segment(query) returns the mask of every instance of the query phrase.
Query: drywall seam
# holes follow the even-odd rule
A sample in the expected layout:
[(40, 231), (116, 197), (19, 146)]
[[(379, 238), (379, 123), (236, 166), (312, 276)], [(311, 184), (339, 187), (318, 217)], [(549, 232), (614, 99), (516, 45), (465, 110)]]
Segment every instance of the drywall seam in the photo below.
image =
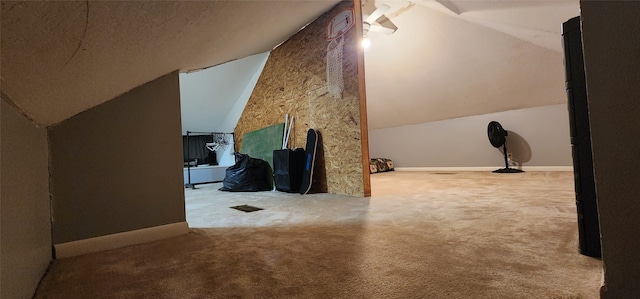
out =
[(5, 101), (9, 106), (13, 107), (15, 111), (16, 111), (25, 118), (31, 122), (37, 127), (44, 127), (46, 126), (40, 123), (35, 120), (22, 109), (18, 104), (13, 101), (11, 97), (6, 94), (5, 91), (1, 91), (0, 94), (0, 98), (5, 100)]
[(150, 242), (186, 234), (189, 232), (188, 222), (181, 222), (119, 233), (69, 242), (54, 245), (54, 250), (56, 259), (66, 258), (76, 256), (103, 251), (120, 248), (122, 247)]
[(69, 63), (75, 56), (80, 49), (86, 38), (87, 28), (88, 28), (90, 11), (89, 8), (89, 2), (90, 1), (86, 0), (86, 15), (83, 33), (81, 39), (73, 53), (70, 58), (66, 61), (65, 65), (66, 67)]

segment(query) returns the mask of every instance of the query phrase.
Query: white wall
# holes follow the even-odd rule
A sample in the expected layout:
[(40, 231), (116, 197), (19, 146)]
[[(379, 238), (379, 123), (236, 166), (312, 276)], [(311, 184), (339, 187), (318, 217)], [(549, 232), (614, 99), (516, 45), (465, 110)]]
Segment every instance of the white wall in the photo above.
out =
[(499, 166), (504, 165), (502, 153), (490, 144), (487, 135), (487, 124), (493, 120), (500, 122), (505, 130), (511, 131), (507, 141), (508, 151), (513, 153), (515, 160), (521, 162), (525, 166), (572, 166), (568, 114), (566, 104), (547, 106), (452, 119), (413, 125), (373, 130), (369, 131), (370, 157), (375, 158), (381, 157), (392, 159), (396, 167), (454, 167)]
[(207, 132), (232, 132), (266, 62), (270, 52), (265, 52), (189, 74), (180, 74), (180, 90), (181, 104), (182, 134), (186, 134), (186, 131)]
[(640, 158), (640, 73), (640, 1), (581, 1), (581, 14), (583, 34), (583, 44), (590, 117), (595, 181), (600, 220), (602, 255), (604, 266), (604, 285), (601, 291), (601, 298), (640, 298), (640, 222), (637, 217), (640, 213)]
[[(370, 129), (377, 129), (424, 123), (461, 117), (566, 103), (564, 71), (561, 52), (550, 50), (501, 32), (417, 5), (416, 4), (392, 19), (399, 29), (391, 35), (372, 32), (368, 36), (373, 44), (365, 53), (365, 61), (368, 125)], [(560, 49), (561, 35), (553, 33), (558, 37), (555, 41)], [(578, 9), (563, 20), (578, 15)], [(558, 31), (562, 23), (558, 21), (555, 25)]]
[(262, 60), (259, 62), (258, 67), (255, 71), (252, 77), (230, 111), (227, 114), (223, 122), (219, 124), (218, 130), (222, 132), (233, 132), (255, 87), (267, 61), (270, 53), (266, 53), (262, 56)]
[(46, 129), (37, 128), (3, 100), (1, 106), (1, 184), (0, 219), (1, 223), (0, 238), (0, 298), (31, 298), (52, 257), (49, 193), (48, 151)]

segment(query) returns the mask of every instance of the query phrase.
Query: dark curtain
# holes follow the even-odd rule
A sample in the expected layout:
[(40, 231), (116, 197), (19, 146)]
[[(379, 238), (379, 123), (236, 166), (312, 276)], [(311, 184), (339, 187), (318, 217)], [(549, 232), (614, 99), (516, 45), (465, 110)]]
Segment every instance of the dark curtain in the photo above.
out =
[(188, 135), (190, 136), (183, 135), (183, 152), (184, 162), (193, 161), (197, 160), (197, 165), (206, 164), (217, 165), (216, 157), (214, 152), (209, 151), (206, 147), (206, 143), (210, 143), (213, 142), (213, 136), (209, 135)]

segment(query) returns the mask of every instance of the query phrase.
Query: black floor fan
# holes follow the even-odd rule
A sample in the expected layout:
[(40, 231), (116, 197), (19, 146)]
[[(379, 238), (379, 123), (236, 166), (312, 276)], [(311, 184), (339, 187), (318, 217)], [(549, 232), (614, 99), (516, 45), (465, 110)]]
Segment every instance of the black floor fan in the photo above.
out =
[(495, 173), (518, 173), (525, 172), (521, 170), (513, 168), (509, 168), (508, 158), (507, 156), (506, 137), (509, 133), (505, 130), (504, 130), (500, 123), (496, 121), (491, 121), (488, 126), (487, 131), (489, 140), (493, 147), (498, 148), (503, 147), (504, 158), (505, 164), (505, 168), (503, 168), (493, 171)]

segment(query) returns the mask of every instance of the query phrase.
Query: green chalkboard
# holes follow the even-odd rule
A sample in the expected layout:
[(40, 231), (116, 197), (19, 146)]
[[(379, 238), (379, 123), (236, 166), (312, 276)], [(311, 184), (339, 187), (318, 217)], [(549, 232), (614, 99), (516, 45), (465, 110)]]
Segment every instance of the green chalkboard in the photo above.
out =
[(281, 123), (250, 132), (245, 133), (243, 137), (242, 144), (241, 153), (248, 154), (250, 157), (262, 159), (268, 162), (273, 170), (273, 150), (281, 149), (282, 145), (284, 128), (284, 123)]

